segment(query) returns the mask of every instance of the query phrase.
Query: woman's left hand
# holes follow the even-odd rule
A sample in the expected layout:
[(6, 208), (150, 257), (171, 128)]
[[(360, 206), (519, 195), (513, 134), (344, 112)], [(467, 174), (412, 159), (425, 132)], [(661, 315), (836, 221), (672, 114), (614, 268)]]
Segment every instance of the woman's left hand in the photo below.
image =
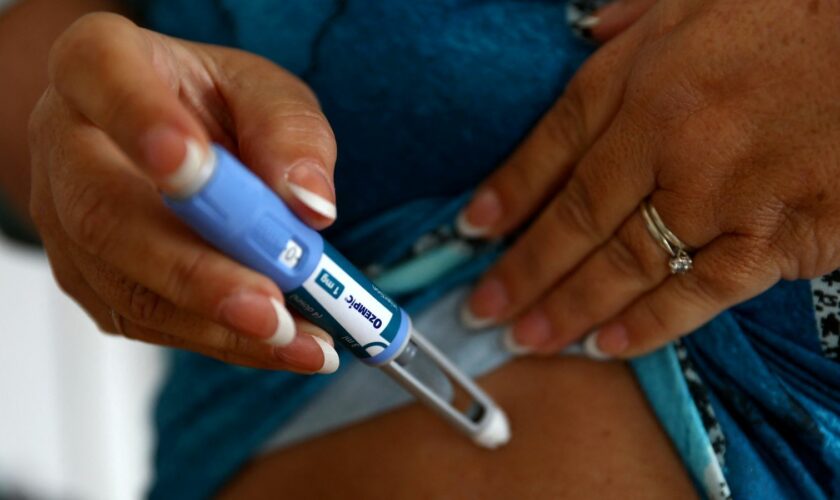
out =
[[(635, 24), (599, 49), (573, 79), (567, 90), (503, 167), (482, 185), (458, 221), (463, 234), (493, 238), (510, 233), (534, 216), (533, 222), (497, 264), (484, 276), (468, 301), (465, 317), (472, 324), (510, 323), (509, 340), (522, 352), (552, 353), (592, 332), (590, 345), (595, 353), (624, 357), (645, 353), (698, 327), (729, 307), (759, 294), (781, 279), (812, 278), (840, 267), (840, 64), (840, 3), (825, 0), (678, 0), (657, 2)], [(693, 249), (693, 268), (684, 274), (670, 274), (669, 257), (648, 229), (639, 207), (647, 199), (673, 233)]]

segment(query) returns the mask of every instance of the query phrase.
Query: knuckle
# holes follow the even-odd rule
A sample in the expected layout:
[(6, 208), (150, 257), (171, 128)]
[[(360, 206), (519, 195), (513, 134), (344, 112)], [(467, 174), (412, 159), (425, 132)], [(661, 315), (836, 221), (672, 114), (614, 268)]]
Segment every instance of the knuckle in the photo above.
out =
[(649, 317), (650, 324), (644, 327), (648, 329), (647, 336), (660, 337), (664, 334), (670, 333), (673, 329), (666, 315), (649, 300), (644, 300), (639, 303), (642, 308), (642, 312), (648, 319)]
[(310, 136), (313, 144), (320, 145), (327, 145), (331, 146), (335, 143), (335, 139), (333, 131), (325, 115), (318, 110), (302, 103), (292, 103), (284, 106), (284, 111), (278, 114), (278, 126), (282, 128), (286, 131), (298, 132)]
[(557, 222), (561, 228), (568, 228), (577, 233), (585, 236), (594, 241), (601, 241), (605, 236), (602, 231), (595, 215), (595, 205), (591, 195), (580, 182), (572, 179), (568, 184), (562, 195), (555, 202), (552, 212)]
[(131, 320), (139, 324), (149, 326), (160, 326), (167, 323), (174, 313), (174, 307), (158, 294), (150, 290), (144, 286), (132, 280), (124, 279), (123, 287), (125, 288), (127, 317)]
[(625, 276), (640, 281), (644, 284), (650, 283), (664, 276), (666, 268), (663, 263), (667, 257), (662, 248), (656, 245), (641, 220), (641, 216), (634, 214), (634, 218), (619, 229), (616, 234), (607, 244), (605, 248), (607, 258), (612, 266)]
[(605, 256), (611, 267), (618, 272), (620, 276), (636, 279), (645, 279), (655, 270), (651, 268), (650, 259), (637, 244), (626, 242), (624, 237), (617, 235), (607, 242), (604, 248)]
[(208, 257), (212, 255), (204, 251), (198, 250), (188, 255), (172, 260), (169, 267), (164, 287), (164, 293), (171, 299), (173, 303), (182, 307), (186, 305), (191, 299), (190, 295), (195, 291), (199, 273), (206, 266)]
[(93, 254), (99, 256), (107, 252), (109, 243), (113, 241), (114, 233), (118, 227), (119, 219), (116, 204), (112, 203), (112, 194), (100, 184), (96, 182), (89, 182), (79, 186), (75, 191), (70, 193), (68, 208), (66, 214), (65, 227), (69, 236), (84, 249)]
[(563, 97), (559, 99), (546, 115), (541, 125), (552, 142), (571, 151), (577, 151), (582, 147), (586, 133), (585, 115), (582, 94), (579, 83), (573, 83), (569, 87)]
[(234, 353), (241, 353), (245, 348), (246, 341), (238, 334), (226, 328), (222, 341), (220, 350), (223, 355), (230, 356)]

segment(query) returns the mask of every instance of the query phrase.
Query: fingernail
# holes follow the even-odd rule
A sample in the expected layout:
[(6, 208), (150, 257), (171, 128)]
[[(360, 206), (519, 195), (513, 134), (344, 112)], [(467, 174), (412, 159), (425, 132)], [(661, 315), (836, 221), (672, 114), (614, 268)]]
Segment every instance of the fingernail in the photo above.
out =
[(482, 330), (494, 324), (494, 318), (479, 318), (474, 315), (470, 309), (469, 303), (465, 302), (462, 306), (460, 312), (460, 316), (461, 324), (468, 329), (473, 330)]
[(331, 184), (325, 176), (322, 169), (315, 163), (310, 161), (304, 161), (293, 166), (285, 173), (285, 180), (294, 196), (311, 210), (330, 220), (336, 219), (337, 215), (336, 205), (331, 201), (334, 197), (334, 192)]
[(327, 342), (317, 336), (305, 334), (296, 336), (293, 342), (285, 346), (275, 348), (274, 354), (277, 359), (291, 367), (302, 372), (327, 374), (335, 372), (339, 366), (339, 357), (334, 348)]
[(489, 188), (485, 188), (480, 190), (467, 206), (458, 216), (456, 220), (456, 229), (460, 235), (469, 238), (476, 238), (485, 235), (492, 227), (496, 223), (501, 219), (502, 213), (502, 206), (498, 194), (493, 190)]
[(488, 278), (481, 283), (472, 293), (462, 310), (462, 319), (464, 326), (474, 328), (483, 328), (493, 324), (508, 306), (509, 302), (506, 290), (500, 281), (494, 278)]
[(629, 346), (629, 340), (626, 328), (622, 325), (617, 323), (613, 323), (597, 330), (589, 335), (584, 342), (584, 349), (589, 355), (595, 359), (607, 359), (622, 354)]
[(532, 351), (538, 348), (547, 342), (551, 337), (551, 325), (546, 315), (540, 309), (535, 309), (530, 311), (515, 322), (513, 326), (513, 334), (516, 340), (516, 343)]
[(295, 335), (294, 323), (288, 311), (277, 300), (258, 293), (248, 292), (241, 292), (225, 299), (220, 306), (220, 316), (227, 325), (235, 330), (258, 338), (276, 345), (287, 345), (292, 341)]
[(600, 17), (595, 15), (589, 14), (581, 17), (574, 23), (576, 28), (582, 30), (590, 30), (595, 27), (599, 25), (601, 21)]
[(513, 333), (513, 328), (511, 327), (506, 328), (502, 337), (502, 344), (506, 351), (514, 355), (520, 356), (521, 355), (525, 355), (533, 352), (532, 348), (524, 346), (518, 343)]
[(601, 20), (599, 17), (592, 15), (585, 15), (571, 23), (572, 31), (579, 37), (590, 42), (594, 41), (593, 29), (600, 24)]
[(274, 357), (301, 372), (314, 373), (332, 373), (338, 369), (339, 362), (338, 353), (330, 344), (321, 338), (314, 335), (298, 335), (290, 345), (274, 348)]
[(269, 343), (280, 346), (288, 345), (294, 338), (296, 334), (295, 325), (294, 321), (289, 311), (277, 300), (271, 297), (270, 301), (276, 313), (278, 323), (275, 331), (272, 337), (268, 339)]
[(588, 41), (593, 40), (592, 29), (600, 24), (601, 20), (599, 16), (595, 14), (597, 10), (600, 14), (599, 7), (603, 2), (570, 2), (567, 9), (567, 21), (575, 34), (580, 37)]
[(171, 196), (178, 197), (189, 196), (201, 188), (212, 173), (212, 158), (210, 153), (197, 141), (182, 134), (169, 126), (160, 126), (152, 129), (141, 141), (141, 145), (147, 169), (162, 190)]
[(339, 368), (339, 358), (336, 350), (331, 345), (321, 338), (313, 335), (312, 337), (321, 349), (323, 354), (323, 363), (321, 368), (316, 372), (322, 374), (328, 374), (333, 373)]
[(596, 360), (606, 360), (612, 357), (605, 353), (598, 347), (598, 331), (596, 330), (588, 335), (581, 344), (583, 354), (587, 357)]
[(310, 323), (303, 323), (303, 325), (298, 328), (298, 333), (305, 333), (320, 338), (326, 342), (331, 346), (334, 346), (334, 341), (331, 335), (326, 332), (320, 328), (316, 327)]

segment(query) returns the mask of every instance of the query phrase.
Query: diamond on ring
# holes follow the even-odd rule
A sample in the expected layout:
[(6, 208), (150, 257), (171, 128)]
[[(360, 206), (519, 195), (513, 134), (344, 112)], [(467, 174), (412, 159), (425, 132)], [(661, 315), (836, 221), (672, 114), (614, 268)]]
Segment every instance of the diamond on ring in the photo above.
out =
[(693, 266), (693, 262), (690, 256), (686, 252), (682, 251), (673, 257), (669, 261), (669, 267), (672, 274), (683, 274), (691, 270)]
[(648, 199), (645, 199), (640, 206), (641, 211), (647, 227), (650, 233), (654, 238), (668, 253), (671, 257), (668, 264), (671, 274), (684, 274), (693, 268), (693, 261), (690, 254), (691, 248), (686, 245), (672, 232), (668, 229), (655, 209), (650, 203)]

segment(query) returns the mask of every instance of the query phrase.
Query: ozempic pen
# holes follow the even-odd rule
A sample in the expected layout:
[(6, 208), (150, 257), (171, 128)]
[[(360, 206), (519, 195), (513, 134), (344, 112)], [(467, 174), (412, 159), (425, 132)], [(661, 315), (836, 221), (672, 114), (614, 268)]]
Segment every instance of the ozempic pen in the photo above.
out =
[[(403, 387), (481, 446), (493, 448), (508, 442), (510, 434), (506, 416), (488, 395), (413, 328), (407, 313), (384, 294), (316, 232), (295, 216), (274, 192), (224, 148), (214, 144), (200, 167), (178, 174), (165, 198), (166, 203), (174, 213), (213, 246), (243, 264), (271, 278), (284, 292), (288, 306), (329, 333), (364, 363), (382, 369)], [(452, 392), (468, 396), (470, 403), (463, 412), (456, 408), (450, 395), (440, 394), (408, 369), (418, 356), (425, 356), (452, 385)]]

